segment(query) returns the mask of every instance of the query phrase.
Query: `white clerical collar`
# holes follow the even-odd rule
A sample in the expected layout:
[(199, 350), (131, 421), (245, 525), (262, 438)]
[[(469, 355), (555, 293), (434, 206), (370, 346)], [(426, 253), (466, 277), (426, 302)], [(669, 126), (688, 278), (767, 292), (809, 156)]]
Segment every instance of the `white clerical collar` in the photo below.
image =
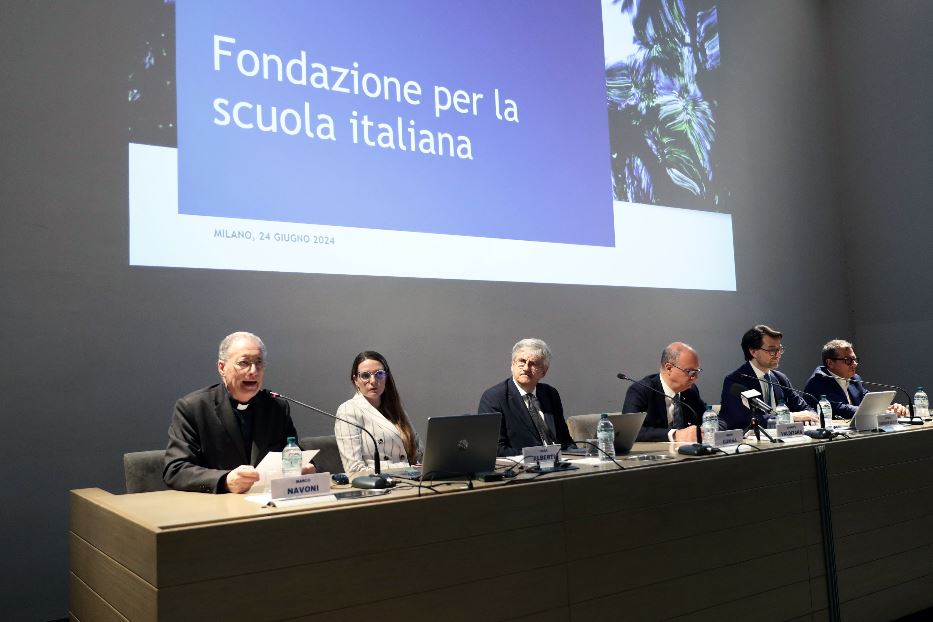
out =
[(237, 403), (236, 409), (240, 411), (246, 410), (249, 407), (249, 403)]

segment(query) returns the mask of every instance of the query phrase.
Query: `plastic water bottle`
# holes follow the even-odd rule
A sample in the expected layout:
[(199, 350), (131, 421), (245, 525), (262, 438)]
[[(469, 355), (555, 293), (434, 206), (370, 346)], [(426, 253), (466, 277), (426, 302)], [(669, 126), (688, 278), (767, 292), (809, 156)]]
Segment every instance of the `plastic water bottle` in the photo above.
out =
[(712, 406), (708, 404), (702, 418), (702, 443), (711, 446), (715, 446), (715, 433), (719, 430), (718, 416)]
[(296, 477), (301, 475), (302, 468), (301, 463), (302, 453), (300, 447), (298, 446), (296, 437), (288, 437), (286, 446), (282, 449), (282, 473), (283, 477)]
[(792, 423), (793, 419), (791, 413), (783, 400), (778, 400), (777, 406), (775, 408), (776, 424), (783, 424)]
[(825, 395), (821, 395), (818, 404), (818, 415), (822, 414), (824, 422), (832, 422), (832, 408), (831, 404)]
[(615, 457), (614, 440), (615, 436), (613, 423), (609, 420), (607, 413), (602, 413), (596, 429), (598, 453), (600, 461), (610, 461)]
[(929, 415), (929, 402), (928, 397), (922, 387), (919, 386), (914, 396), (914, 411), (915, 415), (923, 419), (927, 418)]

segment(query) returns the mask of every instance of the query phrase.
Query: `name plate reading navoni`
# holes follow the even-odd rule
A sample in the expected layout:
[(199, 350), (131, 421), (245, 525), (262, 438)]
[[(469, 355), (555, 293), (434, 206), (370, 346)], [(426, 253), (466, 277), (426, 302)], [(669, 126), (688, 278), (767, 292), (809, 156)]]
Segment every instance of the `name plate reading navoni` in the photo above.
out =
[(556, 444), (552, 445), (529, 447), (523, 448), (523, 461), (527, 464), (538, 464), (541, 468), (546, 469), (554, 468), (559, 456), (561, 446)]
[(778, 424), (776, 426), (777, 437), (782, 438), (798, 436), (804, 436), (804, 422), (792, 422), (794, 423)]
[(285, 499), (297, 499), (330, 493), (331, 473), (316, 473), (294, 477), (271, 479), (271, 498), (276, 500)]
[(886, 412), (877, 415), (877, 425), (878, 429), (888, 432), (893, 431), (903, 430), (904, 426), (898, 424), (896, 413)]
[(714, 437), (714, 445), (717, 447), (721, 447), (727, 445), (732, 445), (741, 443), (743, 439), (743, 431), (738, 429), (731, 429), (733, 430), (719, 431), (715, 432)]

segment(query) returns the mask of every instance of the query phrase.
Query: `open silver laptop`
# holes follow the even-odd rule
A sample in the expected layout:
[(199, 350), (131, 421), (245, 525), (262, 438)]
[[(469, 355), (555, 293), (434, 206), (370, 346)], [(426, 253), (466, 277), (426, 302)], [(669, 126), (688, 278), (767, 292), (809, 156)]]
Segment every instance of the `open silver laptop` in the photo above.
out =
[[(610, 413), (609, 418), (613, 425), (615, 434), (615, 449), (617, 453), (628, 453), (633, 446), (647, 414), (642, 412), (640, 413)], [(596, 438), (596, 426), (602, 414), (588, 414), (569, 417), (567, 421), (571, 436), (574, 440), (579, 441)]]
[(855, 414), (850, 422), (850, 427), (858, 431), (868, 431), (877, 429), (877, 415), (884, 413), (895, 397), (896, 391), (881, 391), (879, 392), (869, 392), (863, 398)]
[(399, 470), (385, 470), (384, 474), (413, 479), (448, 479), (466, 476), (473, 477), (479, 473), (489, 472), (495, 469), (501, 418), (501, 413), (486, 413), (486, 414), (428, 417), (423, 466)]

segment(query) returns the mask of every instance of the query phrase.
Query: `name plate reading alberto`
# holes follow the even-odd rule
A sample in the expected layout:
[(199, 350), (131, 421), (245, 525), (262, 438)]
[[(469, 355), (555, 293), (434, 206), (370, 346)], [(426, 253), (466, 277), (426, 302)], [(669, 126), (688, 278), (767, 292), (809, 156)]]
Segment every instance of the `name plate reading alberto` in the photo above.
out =
[(714, 443), (717, 448), (725, 445), (732, 445), (741, 443), (743, 438), (743, 431), (738, 429), (731, 429), (733, 430), (717, 431), (714, 435)]
[(877, 428), (887, 432), (901, 430), (905, 428), (897, 422), (897, 415), (890, 412), (886, 412), (877, 415)]
[(296, 499), (331, 493), (331, 473), (317, 473), (299, 476), (271, 479), (271, 498), (276, 500), (287, 499)]
[(524, 463), (529, 464), (537, 464), (544, 468), (553, 468), (559, 457), (561, 446), (556, 444), (543, 446), (527, 447), (522, 450)]
[(777, 436), (778, 438), (782, 438), (798, 436), (804, 436), (804, 422), (794, 422), (792, 423), (787, 423), (777, 424), (776, 428)]

